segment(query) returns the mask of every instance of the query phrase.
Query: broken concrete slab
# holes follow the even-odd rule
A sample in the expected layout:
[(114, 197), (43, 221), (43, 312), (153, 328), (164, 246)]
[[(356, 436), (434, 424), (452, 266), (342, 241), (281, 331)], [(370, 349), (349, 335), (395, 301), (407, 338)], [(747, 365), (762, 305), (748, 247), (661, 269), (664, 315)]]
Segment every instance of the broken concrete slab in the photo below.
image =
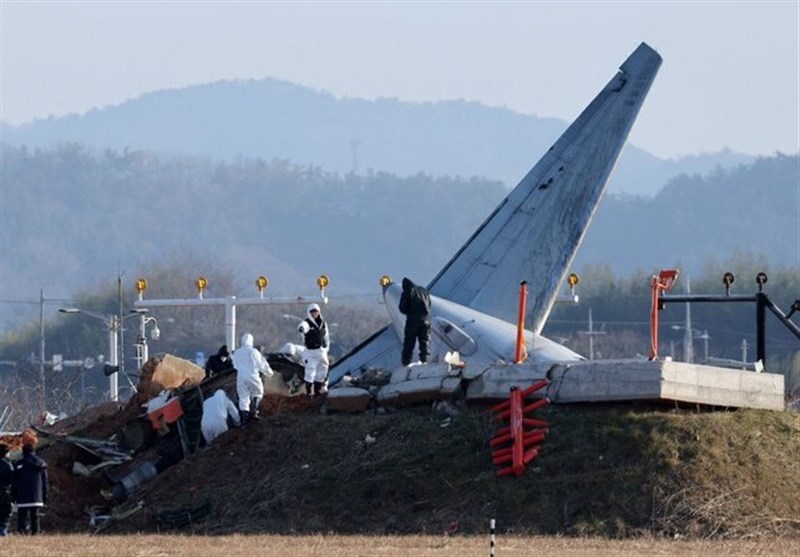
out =
[(761, 373), (662, 360), (606, 360), (549, 364), (506, 364), (490, 366), (484, 373), (469, 383), (466, 396), (467, 400), (494, 400), (507, 398), (511, 386), (525, 387), (543, 378), (551, 379), (551, 383), (547, 390), (537, 392), (537, 396), (548, 396), (554, 403), (620, 401), (627, 400), (665, 400), (728, 407), (745, 407), (782, 410), (784, 406), (784, 377), (778, 374)]
[(512, 365), (501, 361), (494, 363), (486, 363), (482, 364), (471, 362), (466, 362), (466, 367), (461, 370), (461, 377), (467, 380), (472, 380), (480, 376), (488, 369), (494, 366)]
[[(448, 388), (443, 392), (443, 382), (447, 380), (440, 377), (433, 377), (424, 379), (411, 380), (401, 383), (391, 383), (381, 388), (378, 392), (376, 398), (379, 404), (395, 406), (405, 406), (414, 404), (448, 397), (453, 390), (449, 383)], [(460, 379), (454, 378), (449, 379), (458, 381), (460, 386)]]
[(460, 370), (451, 370), (449, 365), (443, 363), (439, 364), (430, 364), (415, 366), (408, 369), (408, 380), (415, 380), (433, 378), (438, 378), (443, 379), (454, 375), (458, 375)]
[(344, 388), (331, 389), (326, 398), (329, 409), (337, 411), (348, 412), (363, 412), (368, 406), (372, 399), (370, 392), (365, 389), (353, 387), (342, 387)]
[(394, 369), (391, 374), (390, 383), (398, 383), (406, 381), (409, 379), (409, 368), (406, 366), (401, 366)]
[[(519, 387), (528, 386), (546, 377), (548, 373), (557, 364), (537, 364), (526, 362), (521, 364), (500, 363), (486, 367), (482, 374), (473, 377), (468, 386), (466, 396), (467, 400), (496, 399), (508, 398), (511, 386)], [(545, 396), (540, 391), (536, 396)], [(464, 373), (465, 380), (468, 374)]]

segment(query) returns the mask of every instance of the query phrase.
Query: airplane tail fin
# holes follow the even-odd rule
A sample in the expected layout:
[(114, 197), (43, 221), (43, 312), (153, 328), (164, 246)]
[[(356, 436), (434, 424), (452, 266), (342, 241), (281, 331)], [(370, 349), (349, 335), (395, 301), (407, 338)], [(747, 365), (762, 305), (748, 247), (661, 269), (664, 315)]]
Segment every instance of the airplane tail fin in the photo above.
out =
[[(527, 281), (530, 304), (528, 315), (529, 329), (539, 335), (557, 297), (559, 287), (566, 275), (604, 191), (609, 177), (663, 59), (650, 47), (643, 42), (625, 61), (616, 74), (521, 181), (498, 206), (429, 284), (431, 294), (513, 323), (517, 307), (517, 287), (522, 280)], [(339, 361), (330, 371), (333, 383), (346, 373), (372, 366), (389, 368), (399, 365), (399, 341), (392, 328), (384, 328)]]
[(505, 320), (514, 321), (516, 308), (516, 286), (526, 279), (532, 305), (529, 310), (530, 329), (539, 334), (604, 191), (608, 179), (661, 63), (661, 57), (643, 42), (621, 66), (618, 72), (523, 179), (500, 204), (428, 286), (431, 293)]

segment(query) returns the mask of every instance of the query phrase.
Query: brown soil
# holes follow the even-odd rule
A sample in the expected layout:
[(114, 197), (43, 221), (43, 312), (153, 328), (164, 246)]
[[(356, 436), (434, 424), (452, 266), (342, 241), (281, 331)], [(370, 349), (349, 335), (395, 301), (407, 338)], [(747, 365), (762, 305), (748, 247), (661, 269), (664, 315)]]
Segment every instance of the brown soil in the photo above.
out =
[[(424, 407), (379, 414), (326, 414), (323, 400), (271, 395), (261, 402), (262, 419), (225, 435), (159, 474), (115, 509), (119, 513), (142, 501), (143, 507), (125, 519), (107, 523), (106, 533), (190, 532), (217, 535), (236, 533), (261, 534), (477, 534), (485, 532), (489, 518), (497, 518), (499, 532), (521, 534), (598, 535), (617, 538), (643, 535), (728, 538), (787, 535), (800, 537), (800, 462), (800, 415), (787, 412), (670, 412), (636, 409), (620, 405), (552, 408), (543, 417), (553, 424), (541, 454), (521, 477), (497, 477), (488, 444), (496, 429), (485, 407), (469, 407), (453, 418)], [(38, 451), (49, 463), (53, 489), (43, 526), (50, 532), (88, 532), (90, 508), (107, 505), (100, 491), (111, 487), (109, 480), (72, 475), (72, 463), (87, 456), (73, 445), (52, 442)], [(110, 429), (121, 421), (95, 407), (58, 427), (78, 436)]]

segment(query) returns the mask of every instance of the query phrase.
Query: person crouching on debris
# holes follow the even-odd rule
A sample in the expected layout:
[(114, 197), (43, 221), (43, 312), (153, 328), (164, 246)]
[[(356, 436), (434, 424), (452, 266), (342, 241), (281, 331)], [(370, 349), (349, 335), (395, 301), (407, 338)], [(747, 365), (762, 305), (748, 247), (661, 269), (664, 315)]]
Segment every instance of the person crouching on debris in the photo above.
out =
[(327, 377), (329, 364), (328, 349), (330, 342), (328, 327), (321, 315), (320, 306), (313, 302), (307, 308), (307, 318), (299, 324), (298, 330), (304, 337), (305, 350), (303, 356), (305, 371), (304, 379), (307, 399), (312, 397), (312, 385), (314, 396), (320, 396)]
[(273, 371), (262, 354), (253, 347), (254, 341), (252, 334), (246, 333), (241, 336), (241, 346), (234, 351), (233, 365), (237, 372), (237, 393), (239, 400), (238, 407), (242, 425), (246, 424), (250, 419), (259, 420), (258, 409), (264, 390), (261, 375), (268, 377), (273, 376)]
[(205, 400), (203, 404), (203, 413), (201, 421), (201, 428), (203, 436), (208, 445), (217, 437), (229, 429), (229, 425), (228, 420), (230, 419), (237, 428), (240, 424), (240, 417), (235, 406), (222, 389), (217, 389), (213, 395)]
[(218, 374), (233, 368), (230, 357), (227, 345), (222, 345), (216, 354), (210, 356), (205, 364), (206, 379), (210, 378)]
[(39, 509), (47, 504), (49, 483), (47, 464), (43, 459), (36, 455), (32, 444), (24, 444), (23, 449), (23, 457), (14, 463), (12, 490), (12, 499), (17, 505), (17, 531), (21, 534), (27, 533), (29, 528), (32, 535), (38, 534), (40, 530), (39, 515)]
[(415, 344), (419, 341), (419, 363), (426, 363), (430, 352), (430, 331), (431, 327), (430, 312), (430, 295), (424, 287), (417, 285), (407, 278), (402, 278), (402, 292), (398, 308), (400, 312), (406, 315), (406, 319), (401, 359), (402, 365), (406, 366), (410, 365)]
[(9, 451), (8, 445), (4, 444), (0, 444), (0, 536), (7, 536), (12, 510), (11, 488), (13, 477), (13, 466), (7, 455)]

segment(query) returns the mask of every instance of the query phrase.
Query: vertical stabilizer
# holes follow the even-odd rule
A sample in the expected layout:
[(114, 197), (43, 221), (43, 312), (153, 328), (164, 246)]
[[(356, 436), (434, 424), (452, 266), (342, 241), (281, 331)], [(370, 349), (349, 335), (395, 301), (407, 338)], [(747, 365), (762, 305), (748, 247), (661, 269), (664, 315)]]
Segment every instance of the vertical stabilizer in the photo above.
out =
[(531, 304), (528, 316), (530, 330), (540, 333), (591, 219), (604, 192), (607, 181), (661, 63), (661, 57), (643, 42), (621, 66), (620, 70), (516, 187), (500, 204), (429, 285), (431, 293), (508, 321), (515, 320), (517, 285), (527, 279)]
[[(540, 333), (603, 193), (608, 179), (662, 61), (660, 56), (643, 42), (621, 66), (619, 71), (524, 178), (499, 205), (430, 283), (429, 290), (436, 296), (506, 321), (516, 322), (518, 284), (527, 280), (530, 304), (528, 328), (536, 334)], [(346, 373), (373, 366), (391, 368), (400, 364), (400, 343), (394, 330), (384, 327), (339, 361), (331, 370), (331, 381), (335, 382)]]

